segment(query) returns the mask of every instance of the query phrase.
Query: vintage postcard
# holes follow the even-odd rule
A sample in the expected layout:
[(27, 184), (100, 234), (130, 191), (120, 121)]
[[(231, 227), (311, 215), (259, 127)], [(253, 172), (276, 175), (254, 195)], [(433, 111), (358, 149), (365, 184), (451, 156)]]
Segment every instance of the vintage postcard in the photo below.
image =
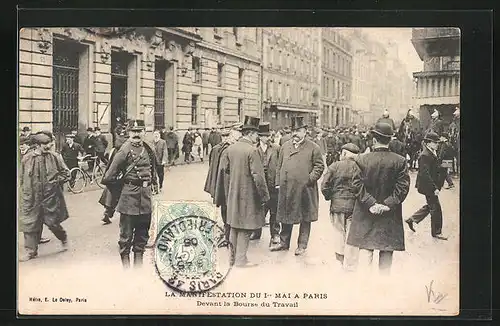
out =
[(18, 186), (18, 314), (24, 316), (49, 315), (242, 315), (335, 316), (346, 315), (455, 316), (459, 313), (460, 171), (460, 34), (459, 28), (223, 27), (65, 27), (56, 28), (22, 28), (19, 32), (18, 126), (19, 132)]

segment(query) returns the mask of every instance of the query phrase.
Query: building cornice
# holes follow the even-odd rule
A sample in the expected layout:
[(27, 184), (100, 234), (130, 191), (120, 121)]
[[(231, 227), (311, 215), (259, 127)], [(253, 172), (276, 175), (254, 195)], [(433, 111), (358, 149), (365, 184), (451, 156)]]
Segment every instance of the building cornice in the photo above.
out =
[(236, 51), (211, 43), (205, 41), (201, 41), (201, 42), (196, 44), (198, 47), (207, 49), (222, 53), (245, 60), (261, 65), (261, 60), (258, 58), (252, 57)]

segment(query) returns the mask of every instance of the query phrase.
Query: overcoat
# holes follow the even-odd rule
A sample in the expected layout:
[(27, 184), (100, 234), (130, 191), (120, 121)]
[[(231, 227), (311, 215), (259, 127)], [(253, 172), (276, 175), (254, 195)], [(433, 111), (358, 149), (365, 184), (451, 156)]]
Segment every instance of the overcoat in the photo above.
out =
[(69, 218), (67, 206), (64, 198), (62, 184), (70, 180), (70, 175), (69, 170), (59, 154), (51, 152), (41, 154), (34, 150), (30, 150), (23, 156), (19, 173), (20, 181), (20, 191), (19, 195), (20, 203), (20, 209), (19, 224), (21, 232), (38, 232), (44, 223), (49, 226), (57, 225)]
[[(114, 209), (117, 205), (121, 194), (122, 186), (118, 185), (109, 184), (104, 189), (100, 198), (98, 202), (105, 207), (108, 207)], [(105, 173), (107, 172), (121, 145), (117, 147), (112, 148), (109, 159), (108, 163), (104, 172)]]
[(256, 147), (247, 139), (241, 138), (235, 143), (226, 148), (227, 158), (224, 162), (224, 171), (229, 177), (229, 187), (227, 195), (227, 222), (231, 227), (239, 229), (253, 230), (263, 227), (265, 223), (264, 205), (269, 201), (270, 197), (266, 183), (263, 166)]
[(442, 170), (440, 166), (440, 159), (425, 146), (424, 146), (422, 152), (419, 157), (419, 168), (418, 172), (415, 186), (420, 194), (427, 195), (433, 195), (435, 190), (441, 190), (445, 180), (446, 179), (441, 177)]
[(265, 153), (259, 143), (257, 147), (257, 150), (262, 161), (265, 173), (265, 177), (269, 192), (275, 191), (275, 183), (277, 170), (279, 151), (279, 146), (271, 142), (269, 142)]
[[(353, 216), (347, 240), (347, 244), (363, 249), (394, 251), (405, 251), (402, 209), (402, 204), (408, 194), (410, 183), (410, 179), (406, 162), (404, 158), (386, 148), (379, 147), (368, 153), (359, 156), (356, 160), (360, 169), (353, 179), (353, 186), (357, 194), (357, 199), (354, 206)], [(389, 207), (390, 211), (377, 215), (372, 214), (368, 209), (376, 203), (383, 204)]]
[(204, 189), (205, 192), (209, 193), (214, 200), (215, 204), (215, 199), (217, 179), (219, 174), (219, 169), (221, 158), (222, 152), (230, 145), (226, 142), (224, 142), (214, 146), (211, 151), (209, 157), (209, 167), (205, 184)]
[(297, 224), (301, 222), (312, 222), (318, 220), (319, 194), (317, 182), (321, 176), (325, 168), (324, 163), (319, 145), (305, 138), (302, 143), (296, 149), (292, 141), (286, 141), (280, 149), (275, 185), (279, 186), (277, 216), (277, 222), (288, 224)]

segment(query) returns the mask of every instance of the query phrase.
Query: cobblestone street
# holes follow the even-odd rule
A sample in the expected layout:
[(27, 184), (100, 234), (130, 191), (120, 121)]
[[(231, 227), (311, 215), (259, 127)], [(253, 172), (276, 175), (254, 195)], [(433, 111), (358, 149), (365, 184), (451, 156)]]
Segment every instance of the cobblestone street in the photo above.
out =
[[(405, 226), (406, 252), (395, 252), (392, 273), (389, 279), (346, 275), (336, 263), (330, 234), (332, 229), (328, 216), (329, 204), (320, 196), (319, 221), (313, 223), (308, 251), (305, 256), (297, 257), (293, 254), (298, 231), (294, 228), (291, 251), (285, 252), (272, 252), (268, 251), (269, 229), (264, 227), (263, 239), (251, 243), (249, 258), (261, 265), (252, 269), (232, 269), (227, 278), (215, 291), (220, 292), (263, 292), (267, 293), (296, 292), (301, 296), (305, 293), (327, 293), (328, 300), (314, 301), (302, 301), (298, 308), (294, 308), (293, 313), (321, 314), (321, 309), (335, 310), (339, 313), (376, 313), (377, 309), (387, 309), (393, 313), (407, 312), (432, 314), (441, 309), (450, 314), (458, 308), (459, 206), (459, 180), (455, 180), (456, 188), (451, 190), (443, 189), (440, 196), (443, 209), (444, 221), (443, 234), (450, 237), (448, 241), (435, 241), (430, 234), (430, 217), (417, 226), (415, 234)], [(44, 235), (52, 240), (40, 246), (38, 259), (19, 264), (19, 300), (29, 312), (46, 313), (56, 310), (63, 313), (137, 313), (145, 311), (162, 314), (179, 312), (181, 304), (196, 313), (196, 298), (182, 298), (185, 302), (165, 298), (166, 287), (156, 274), (150, 251), (148, 249), (144, 270), (122, 271), (118, 251), (118, 213), (110, 225), (103, 226), (100, 220), (103, 209), (97, 202), (102, 191), (94, 190), (79, 194), (66, 194), (70, 217), (63, 225), (69, 236), (70, 249), (66, 252), (60, 252), (60, 243), (48, 230), (44, 230)], [(166, 172), (164, 191), (159, 197), (168, 200), (184, 200), (210, 201), (209, 195), (203, 191), (208, 162), (173, 167)], [(403, 205), (403, 215), (408, 216), (425, 203), (425, 198), (414, 189), (416, 173), (412, 173), (411, 191)], [(429, 308), (427, 290), (432, 280), (434, 292), (447, 293), (447, 298)], [(73, 298), (73, 303), (63, 304), (38, 303), (28, 302), (29, 297), (53, 298)], [(273, 308), (271, 304), (269, 312), (281, 314), (292, 313), (286, 308)], [(251, 310), (232, 309), (231, 313), (251, 314)], [(74, 303), (77, 296), (87, 302)], [(216, 313), (230, 313), (222, 307)], [(375, 259), (373, 275), (377, 276)], [(18, 241), (22, 249), (22, 233)]]

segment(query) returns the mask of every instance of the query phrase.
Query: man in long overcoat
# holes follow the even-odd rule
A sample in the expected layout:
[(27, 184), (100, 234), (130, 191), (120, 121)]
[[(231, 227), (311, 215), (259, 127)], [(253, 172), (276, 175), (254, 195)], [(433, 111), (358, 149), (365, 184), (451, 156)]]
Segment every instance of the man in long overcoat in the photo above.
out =
[(386, 273), (390, 271), (392, 265), (393, 251), (405, 251), (402, 212), (402, 204), (408, 194), (410, 183), (410, 179), (405, 158), (389, 150), (388, 145), (394, 133), (392, 126), (386, 123), (377, 123), (373, 131), (373, 143), (372, 152), (359, 156), (356, 161), (360, 169), (353, 179), (353, 186), (357, 195), (353, 212), (353, 216), (347, 240), (347, 244), (360, 248), (359, 257), (359, 266), (365, 268), (371, 265), (374, 250), (379, 250), (379, 267), (382, 272)]
[[(262, 123), (259, 127), (259, 141), (257, 146), (257, 150), (262, 161), (267, 185), (270, 196), (268, 204), (265, 208), (264, 215), (266, 215), (268, 210), (270, 214), (269, 225), (271, 239), (269, 245), (278, 244), (279, 240), (280, 224), (276, 222), (277, 202), (278, 191), (275, 187), (275, 183), (279, 151), (279, 146), (270, 141), (269, 137), (270, 135), (270, 127), (269, 123)], [(251, 240), (260, 239), (262, 234), (262, 227), (251, 234)]]
[(247, 254), (250, 238), (252, 231), (263, 227), (265, 223), (265, 219), (264, 208), (270, 198), (265, 178), (264, 169), (256, 147), (259, 119), (246, 116), (242, 131), (243, 136), (235, 143), (229, 146), (226, 151), (227, 155), (227, 159), (224, 163), (224, 169), (229, 178), (227, 197), (227, 222), (231, 226), (230, 241), (235, 250), (234, 263), (236, 267), (252, 267), (257, 265), (248, 261)]
[(20, 179), (20, 219), (19, 223), (20, 231), (24, 233), (24, 241), (25, 253), (20, 257), (19, 261), (26, 261), (37, 257), (43, 225), (45, 224), (61, 242), (64, 250), (67, 250), (67, 234), (61, 225), (69, 216), (61, 185), (70, 179), (69, 170), (63, 161), (60, 155), (52, 151), (51, 146), (52, 139), (45, 134), (39, 133), (30, 137), (35, 147), (23, 156), (19, 173)]
[(179, 146), (178, 141), (178, 137), (176, 133), (175, 134), (174, 129), (171, 125), (168, 132), (165, 135), (165, 140), (167, 148), (168, 156), (168, 164), (171, 165), (175, 166), (175, 161), (178, 157)]
[(311, 227), (311, 222), (318, 221), (319, 193), (317, 181), (321, 176), (325, 168), (324, 163), (319, 146), (306, 138), (306, 126), (303, 122), (303, 116), (299, 118), (292, 120), (293, 135), (291, 141), (286, 141), (280, 149), (278, 165), (275, 185), (279, 190), (278, 197), (277, 222), (282, 223), (282, 228), (280, 234), (280, 244), (271, 246), (271, 251), (289, 250), (293, 224), (300, 224), (298, 240), (298, 246), (294, 255), (302, 255), (307, 248)]

